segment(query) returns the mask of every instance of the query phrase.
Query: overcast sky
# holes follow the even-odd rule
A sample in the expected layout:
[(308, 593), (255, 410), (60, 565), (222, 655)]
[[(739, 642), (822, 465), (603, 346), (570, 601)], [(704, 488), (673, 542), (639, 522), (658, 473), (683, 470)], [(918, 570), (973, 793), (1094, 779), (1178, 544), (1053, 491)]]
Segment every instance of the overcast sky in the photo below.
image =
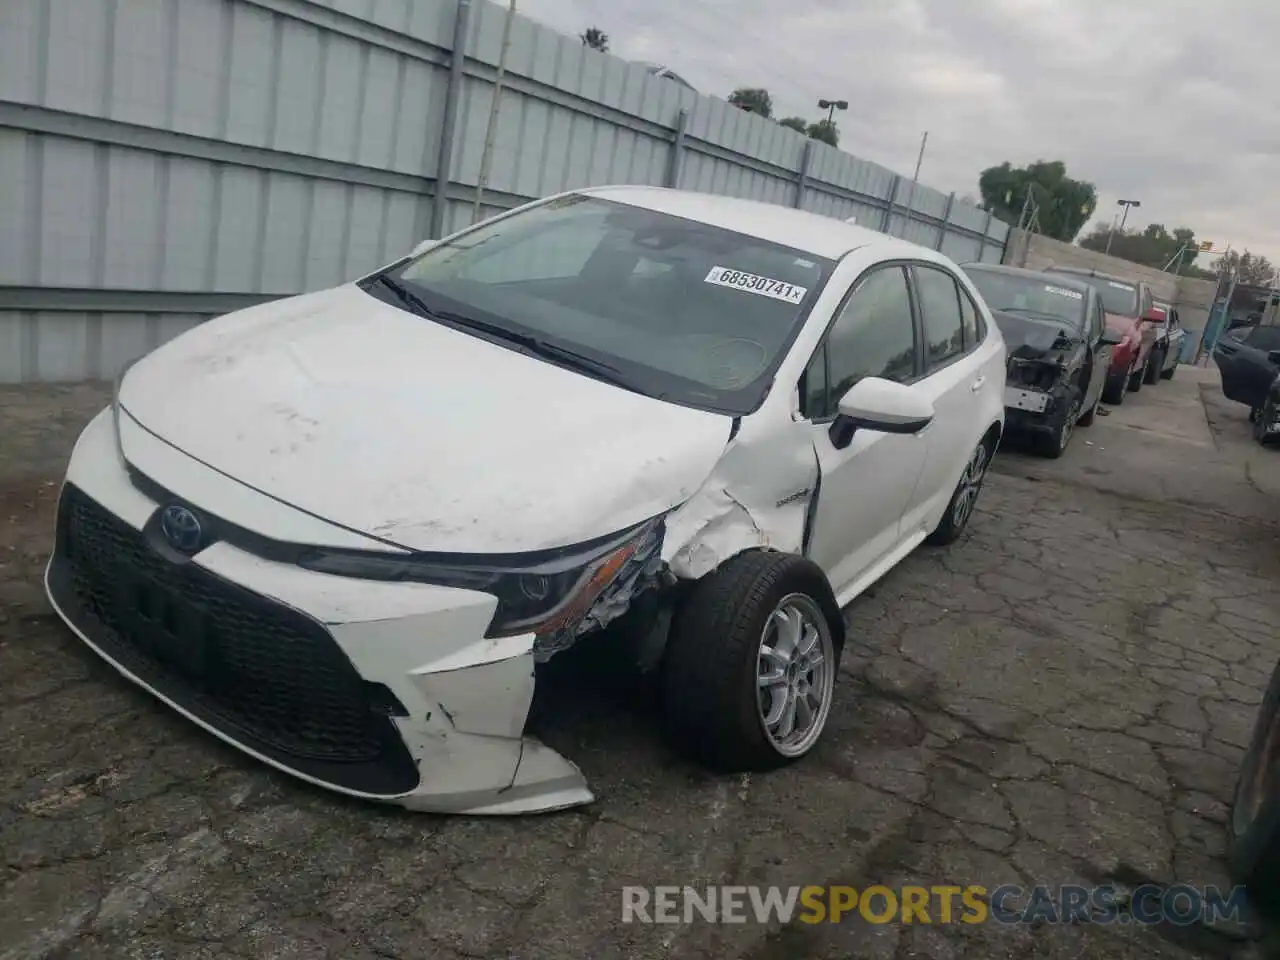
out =
[(1130, 211), (1129, 225), (1189, 226), (1216, 246), (1246, 246), (1280, 263), (1280, 4), (1275, 0), (671, 0), (519, 0), (517, 10), (560, 30), (575, 34), (594, 24), (609, 34), (611, 51), (629, 59), (665, 63), (705, 93), (724, 97), (737, 86), (764, 86), (773, 96), (775, 115), (817, 117), (816, 99), (846, 99), (850, 109), (838, 115), (842, 149), (911, 175), (923, 131), (930, 132), (920, 180), (944, 191), (977, 196), (977, 173), (1006, 159), (1018, 166), (1039, 159), (1063, 159), (1070, 175), (1094, 182), (1100, 195), (1096, 220), (1110, 223), (1120, 198), (1140, 199), (1143, 207)]

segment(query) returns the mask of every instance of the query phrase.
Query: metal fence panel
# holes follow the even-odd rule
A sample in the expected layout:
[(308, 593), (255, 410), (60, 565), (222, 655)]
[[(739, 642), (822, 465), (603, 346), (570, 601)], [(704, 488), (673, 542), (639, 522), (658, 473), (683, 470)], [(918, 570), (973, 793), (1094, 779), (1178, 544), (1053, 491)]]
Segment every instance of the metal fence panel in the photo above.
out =
[(608, 183), (665, 185), (756, 199), (881, 228), (959, 259), (1000, 262), (1009, 227), (986, 213), (889, 170), (707, 97), (518, 15), (511, 23), (499, 108), (483, 177), (486, 138), (507, 17), (505, 6), (471, 0), (457, 100), (449, 100), (457, 0), (5, 0), (0, 3), (0, 334), (0, 382), (109, 377), (125, 362), (210, 316), (266, 299), (339, 284), (403, 254), (438, 222), (447, 233), (474, 222), (477, 185), (484, 179), (480, 218), (561, 190)]

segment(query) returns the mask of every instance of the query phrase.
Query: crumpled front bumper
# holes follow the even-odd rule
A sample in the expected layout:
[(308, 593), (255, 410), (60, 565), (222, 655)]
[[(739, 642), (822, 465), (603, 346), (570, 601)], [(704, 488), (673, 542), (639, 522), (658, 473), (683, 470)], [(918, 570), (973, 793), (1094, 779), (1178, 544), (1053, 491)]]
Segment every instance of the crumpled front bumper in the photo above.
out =
[[(1005, 390), (1006, 430), (1013, 432), (1029, 432), (1052, 429), (1067, 397), (1068, 384), (1050, 365), (1010, 359)], [(1033, 376), (1026, 375), (1026, 371), (1035, 371)]]
[[(534, 691), (534, 636), (485, 639), (496, 601), (484, 593), (416, 583), (374, 583), (312, 572), (217, 541), (185, 562), (156, 552), (146, 538), (162, 505), (136, 488), (121, 459), (108, 409), (92, 421), (79, 440), (68, 467), (56, 549), (46, 572), (46, 588), (56, 611), (87, 644), (128, 678), (218, 737), (272, 766), (330, 790), (423, 811), (477, 814), (514, 814), (574, 807), (594, 799), (577, 767), (523, 732)], [(112, 537), (112, 555), (86, 548), (74, 537), (96, 537)], [(94, 579), (124, 549), (132, 562), (109, 568), (121, 575)], [(199, 633), (200, 658), (175, 656), (191, 639)], [(348, 726), (368, 723), (369, 737), (350, 736)], [(376, 718), (352, 713), (356, 701), (366, 704)], [(357, 744), (368, 754), (353, 767)], [(316, 684), (314, 702), (307, 697), (307, 683)], [(174, 650), (161, 650), (156, 640), (172, 642)]]

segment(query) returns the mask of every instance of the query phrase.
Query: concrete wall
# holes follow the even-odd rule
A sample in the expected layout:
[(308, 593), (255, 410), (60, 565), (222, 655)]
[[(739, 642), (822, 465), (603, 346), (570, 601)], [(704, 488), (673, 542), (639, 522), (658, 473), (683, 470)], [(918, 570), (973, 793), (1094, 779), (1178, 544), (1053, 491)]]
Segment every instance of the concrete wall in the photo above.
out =
[[(459, 81), (450, 80), (456, 0), (0, 0), (0, 383), (112, 376), (122, 363), (205, 318), (262, 300), (336, 285), (390, 261), (419, 241), (471, 224), (506, 8), (472, 0)], [(560, 190), (609, 183), (646, 183), (755, 198), (845, 218), (942, 250), (958, 260), (1000, 260), (1009, 227), (979, 209), (888, 170), (692, 91), (518, 16), (514, 18), (481, 218)], [(458, 96), (455, 122), (445, 127), (450, 90)]]
[(1182, 277), (1043, 236), (1014, 228), (1010, 233), (1004, 256), (1005, 263), (1030, 269), (1042, 269), (1052, 266), (1063, 266), (1090, 269), (1136, 280), (1145, 280), (1150, 284), (1157, 299), (1165, 300), (1177, 307), (1182, 325), (1188, 330), (1188, 339), (1197, 342), (1207, 323), (1216, 290), (1215, 281)]

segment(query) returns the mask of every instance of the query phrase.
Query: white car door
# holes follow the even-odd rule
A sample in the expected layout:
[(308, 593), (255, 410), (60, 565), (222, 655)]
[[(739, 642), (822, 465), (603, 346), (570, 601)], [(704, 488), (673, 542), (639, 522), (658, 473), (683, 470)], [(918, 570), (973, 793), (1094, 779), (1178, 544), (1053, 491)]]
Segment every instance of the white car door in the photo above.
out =
[(985, 333), (979, 312), (951, 272), (938, 265), (917, 262), (911, 266), (924, 334), (925, 373), (918, 383), (935, 407), (935, 420), (916, 436), (927, 455), (913, 500), (906, 510), (903, 523), (905, 537), (916, 531), (931, 532), (951, 498), (965, 466), (987, 426), (984, 415), (993, 391), (1000, 392), (1003, 386), (1001, 377), (990, 375), (982, 347)]
[(802, 386), (802, 411), (809, 421), (820, 470), (818, 493), (806, 552), (825, 571), (841, 604), (849, 601), (850, 592), (900, 545), (902, 514), (913, 500), (916, 483), (925, 462), (925, 445), (915, 436), (856, 429), (835, 414), (839, 399), (856, 381), (871, 375), (908, 384), (918, 378), (920, 360), (907, 273), (903, 265), (883, 265), (864, 274), (854, 286), (809, 365)]

